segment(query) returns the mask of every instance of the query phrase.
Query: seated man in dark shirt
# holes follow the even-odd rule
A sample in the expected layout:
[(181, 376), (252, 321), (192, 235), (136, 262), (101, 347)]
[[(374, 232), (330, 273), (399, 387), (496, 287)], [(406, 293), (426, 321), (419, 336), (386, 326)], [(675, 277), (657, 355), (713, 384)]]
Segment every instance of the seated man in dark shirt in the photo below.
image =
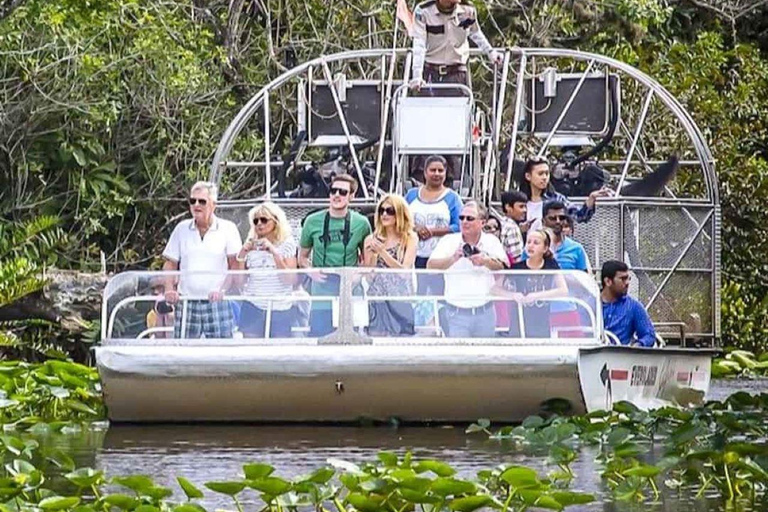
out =
[(623, 345), (635, 345), (647, 347), (655, 346), (656, 334), (648, 313), (640, 302), (627, 295), (630, 279), (627, 265), (621, 261), (609, 260), (603, 264), (601, 272), (603, 317), (605, 329), (613, 333)]

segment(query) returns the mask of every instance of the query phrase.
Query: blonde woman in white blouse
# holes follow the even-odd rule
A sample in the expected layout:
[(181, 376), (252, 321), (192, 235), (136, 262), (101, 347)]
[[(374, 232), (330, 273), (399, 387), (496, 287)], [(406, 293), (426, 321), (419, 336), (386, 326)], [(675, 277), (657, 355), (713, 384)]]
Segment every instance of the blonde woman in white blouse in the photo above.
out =
[(239, 326), (245, 338), (261, 338), (265, 336), (267, 312), (271, 309), (270, 338), (279, 338), (290, 337), (293, 320), (292, 309), (292, 301), (279, 299), (291, 295), (297, 277), (295, 273), (279, 273), (274, 270), (293, 269), (297, 268), (297, 244), (292, 234), (290, 225), (284, 212), (279, 206), (271, 202), (266, 202), (252, 208), (248, 214), (250, 229), (248, 237), (237, 257), (238, 261), (244, 264), (245, 269), (256, 271), (247, 275), (243, 295), (256, 295), (261, 298), (246, 301), (242, 306)]

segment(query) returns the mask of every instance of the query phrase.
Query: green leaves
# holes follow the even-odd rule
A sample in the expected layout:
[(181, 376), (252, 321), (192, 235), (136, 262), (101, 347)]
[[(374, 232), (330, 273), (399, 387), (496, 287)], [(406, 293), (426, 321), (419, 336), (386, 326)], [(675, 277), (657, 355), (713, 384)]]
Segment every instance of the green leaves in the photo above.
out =
[(197, 487), (184, 477), (178, 476), (177, 480), (180, 486), (187, 497), (189, 501), (190, 500), (198, 498), (203, 498), (204, 496), (203, 492), (197, 488)]
[(234, 496), (243, 491), (246, 486), (246, 482), (232, 481), (214, 481), (210, 482), (206, 482), (204, 485), (212, 491), (230, 496)]

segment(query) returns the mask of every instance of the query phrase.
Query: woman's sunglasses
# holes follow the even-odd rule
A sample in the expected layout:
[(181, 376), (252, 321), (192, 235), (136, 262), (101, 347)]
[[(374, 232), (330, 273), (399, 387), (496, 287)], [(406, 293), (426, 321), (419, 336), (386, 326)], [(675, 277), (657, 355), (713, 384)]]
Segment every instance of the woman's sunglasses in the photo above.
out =
[(208, 201), (207, 199), (195, 198), (189, 198), (188, 201), (190, 206), (195, 206), (193, 205), (199, 204), (202, 206), (206, 206)]
[(390, 216), (394, 216), (396, 214), (396, 210), (394, 207), (388, 206), (390, 207), (379, 207), (378, 209), (378, 213), (380, 216), (386, 214)]
[(499, 227), (496, 225), (494, 224), (484, 225), (483, 230), (485, 232), (495, 232), (499, 230)]
[(254, 225), (265, 224), (265, 225), (269, 223), (272, 219), (271, 219), (267, 217), (256, 217), (252, 220)]

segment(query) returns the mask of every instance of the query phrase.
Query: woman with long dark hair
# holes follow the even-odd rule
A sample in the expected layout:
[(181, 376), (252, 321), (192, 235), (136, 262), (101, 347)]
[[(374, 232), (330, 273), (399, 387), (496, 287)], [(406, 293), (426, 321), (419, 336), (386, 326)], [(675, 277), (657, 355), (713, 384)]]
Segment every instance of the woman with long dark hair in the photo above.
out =
[(566, 205), (567, 213), (577, 222), (588, 222), (592, 217), (595, 210), (595, 204), (597, 197), (606, 196), (610, 194), (609, 190), (605, 188), (592, 192), (581, 207), (572, 204), (564, 195), (557, 192), (552, 185), (550, 178), (550, 168), (547, 159), (542, 157), (535, 157), (526, 161), (523, 174), (518, 183), (520, 191), (528, 197), (527, 210), (527, 221), (531, 222), (530, 229), (540, 229), (542, 225), (542, 207), (545, 202), (557, 200), (562, 202)]

